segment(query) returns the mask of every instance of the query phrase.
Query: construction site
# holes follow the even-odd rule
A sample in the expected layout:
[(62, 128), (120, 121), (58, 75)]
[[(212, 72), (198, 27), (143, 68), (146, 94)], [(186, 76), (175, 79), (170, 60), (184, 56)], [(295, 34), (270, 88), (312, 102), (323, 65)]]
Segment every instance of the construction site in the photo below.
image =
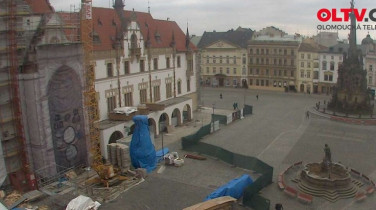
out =
[(186, 35), (174, 21), (154, 19), (149, 12), (124, 11), (124, 1), (118, 0), (112, 2), (114, 8), (92, 8), (92, 0), (82, 0), (80, 7), (74, 7), (68, 12), (56, 12), (48, 0), (0, 0), (0, 171), (1, 199), (10, 210), (25, 201), (32, 201), (44, 196), (43, 209), (64, 208), (69, 201), (78, 195), (85, 194), (100, 202), (105, 202), (116, 197), (122, 191), (141, 182), (146, 174), (146, 170), (130, 170), (131, 164), (129, 146), (135, 126), (131, 118), (136, 115), (146, 115), (152, 141), (163, 132), (168, 132), (192, 119), (192, 110), (197, 108), (196, 79), (194, 70), (196, 47), (190, 43), (188, 28)]

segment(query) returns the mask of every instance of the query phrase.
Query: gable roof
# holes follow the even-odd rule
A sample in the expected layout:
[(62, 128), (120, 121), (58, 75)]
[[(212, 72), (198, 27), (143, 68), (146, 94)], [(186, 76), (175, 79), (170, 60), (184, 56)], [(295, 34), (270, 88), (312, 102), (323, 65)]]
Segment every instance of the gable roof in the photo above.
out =
[(301, 43), (298, 50), (300, 52), (317, 52), (321, 51), (329, 49), (328, 48), (324, 46), (318, 44), (308, 43)]
[[(135, 11), (129, 11), (125, 10), (124, 12), (127, 22), (129, 22), (133, 12), (136, 17), (136, 22), (138, 22), (144, 41), (146, 41), (149, 27), (150, 33), (151, 48), (169, 48), (172, 41), (172, 34), (174, 34), (176, 46), (176, 51), (186, 51), (185, 43), (186, 37), (184, 33), (180, 28), (175, 21), (159, 20), (153, 18), (150, 13), (139, 12)], [(93, 7), (93, 25), (94, 33), (98, 34), (101, 43), (94, 44), (94, 51), (100, 51), (109, 50), (113, 49), (113, 41), (116, 35), (116, 31), (121, 29), (121, 22), (115, 10), (110, 8), (101, 8)], [(191, 42), (189, 47), (193, 50), (198, 49)], [(160, 41), (156, 41), (156, 33), (160, 37)]]
[(236, 45), (241, 47), (242, 48), (247, 48), (247, 41), (251, 39), (253, 34), (252, 30), (230, 30), (226, 32), (204, 32), (204, 33), (198, 45), (199, 48), (204, 48), (209, 45), (217, 41), (222, 40)]
[(29, 5), (31, 9), (34, 14), (41, 14), (50, 13), (54, 12), (54, 8), (51, 5), (49, 1), (50, 0), (25, 0), (25, 2)]

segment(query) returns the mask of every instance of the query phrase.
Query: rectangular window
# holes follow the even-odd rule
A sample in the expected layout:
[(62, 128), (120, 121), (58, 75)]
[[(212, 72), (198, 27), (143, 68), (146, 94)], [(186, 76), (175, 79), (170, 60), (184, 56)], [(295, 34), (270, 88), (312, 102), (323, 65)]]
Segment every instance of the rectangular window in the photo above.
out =
[(220, 56), (220, 63), (222, 63), (222, 56)]
[(153, 87), (154, 101), (159, 101), (161, 99), (160, 96), (160, 86), (158, 85), (159, 86), (155, 86)]
[(229, 56), (226, 56), (226, 63), (229, 64)]
[(304, 59), (304, 54), (302, 52), (301, 57), (301, 59)]
[(190, 92), (191, 90), (191, 88), (190, 79), (187, 79), (187, 92)]
[(216, 63), (216, 56), (213, 56), (213, 63)]
[(290, 75), (292, 77), (294, 77), (294, 70), (291, 70)]
[(277, 70), (274, 70), (274, 76), (277, 76)]
[(223, 69), (224, 68), (220, 67), (220, 74), (223, 74)]
[(147, 89), (141, 89), (140, 92), (140, 102), (141, 104), (145, 104), (147, 101)]
[(130, 73), (129, 62), (130, 61), (124, 61), (124, 74), (129, 74)]
[(107, 99), (107, 103), (108, 113), (112, 112), (116, 107), (116, 96), (111, 96), (113, 97), (108, 97)]
[(310, 71), (307, 71), (307, 78), (311, 78), (311, 74)]
[(261, 86), (264, 86), (264, 80), (261, 80)]
[(133, 93), (131, 92), (127, 93), (125, 93), (124, 96), (124, 102), (125, 106), (133, 106)]
[(107, 77), (113, 77), (113, 67), (112, 63), (107, 63), (106, 68), (107, 66)]
[(369, 65), (369, 71), (373, 71), (373, 65)]
[(301, 71), (301, 73), (300, 77), (303, 78), (304, 78), (304, 71)]
[(166, 68), (170, 68), (170, 58), (168, 57), (166, 57)]
[(235, 65), (237, 63), (236, 58), (236, 56), (233, 57), (234, 63)]
[(307, 65), (308, 68), (311, 68), (311, 62), (308, 62)]
[(268, 77), (269, 73), (269, 69), (266, 69), (266, 74)]
[(154, 70), (157, 70), (158, 68), (158, 58), (154, 58), (153, 61)]
[(253, 79), (250, 79), (249, 82), (250, 86), (254, 85), (253, 84)]
[[(177, 56), (177, 67), (180, 68), (181, 66), (181, 57), (179, 56)], [(209, 59), (207, 59), (207, 64), (209, 61)]]
[(327, 70), (327, 63), (328, 62), (324, 61), (322, 63), (322, 70)]
[(145, 70), (145, 64), (144, 60), (140, 60), (140, 72), (144, 72)]
[(246, 57), (243, 57), (242, 61), (244, 66), (246, 63)]
[(207, 74), (209, 74), (209, 67), (207, 67), (206, 70), (207, 70)]
[(227, 68), (226, 71), (227, 74), (231, 73), (230, 72), (230, 68)]
[(216, 67), (213, 67), (213, 74), (216, 74)]
[(333, 75), (329, 75), (329, 81), (333, 81)]
[(301, 67), (304, 67), (304, 62), (301, 62)]
[(237, 73), (237, 69), (235, 68), (233, 68), (233, 74), (236, 74)]
[(318, 71), (314, 71), (314, 78), (312, 79), (318, 79), (319, 75), (319, 72)]
[(171, 98), (172, 96), (172, 83), (167, 83), (166, 86), (166, 98)]
[(333, 71), (334, 71), (335, 65), (336, 64), (332, 61), (331, 63), (330, 61), (330, 70)]

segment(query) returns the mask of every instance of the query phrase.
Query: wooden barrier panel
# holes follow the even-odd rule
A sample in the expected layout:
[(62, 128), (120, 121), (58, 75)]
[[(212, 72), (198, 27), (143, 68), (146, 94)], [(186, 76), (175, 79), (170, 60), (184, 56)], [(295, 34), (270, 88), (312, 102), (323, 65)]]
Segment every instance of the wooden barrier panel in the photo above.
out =
[(312, 196), (308, 194), (303, 193), (299, 193), (298, 195), (298, 199), (304, 202), (308, 203), (312, 203), (313, 199), (313, 196)]
[(284, 192), (288, 195), (292, 197), (296, 197), (297, 193), (297, 192), (298, 191), (293, 188), (289, 186), (286, 186), (284, 190)]

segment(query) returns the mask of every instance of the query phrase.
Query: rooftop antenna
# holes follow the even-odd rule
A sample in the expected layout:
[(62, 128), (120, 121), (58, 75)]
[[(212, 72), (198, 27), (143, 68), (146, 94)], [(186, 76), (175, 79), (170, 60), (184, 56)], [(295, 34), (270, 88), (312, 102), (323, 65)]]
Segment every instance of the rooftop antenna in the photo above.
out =
[(149, 0), (148, 1), (148, 12), (150, 15), (150, 4)]

